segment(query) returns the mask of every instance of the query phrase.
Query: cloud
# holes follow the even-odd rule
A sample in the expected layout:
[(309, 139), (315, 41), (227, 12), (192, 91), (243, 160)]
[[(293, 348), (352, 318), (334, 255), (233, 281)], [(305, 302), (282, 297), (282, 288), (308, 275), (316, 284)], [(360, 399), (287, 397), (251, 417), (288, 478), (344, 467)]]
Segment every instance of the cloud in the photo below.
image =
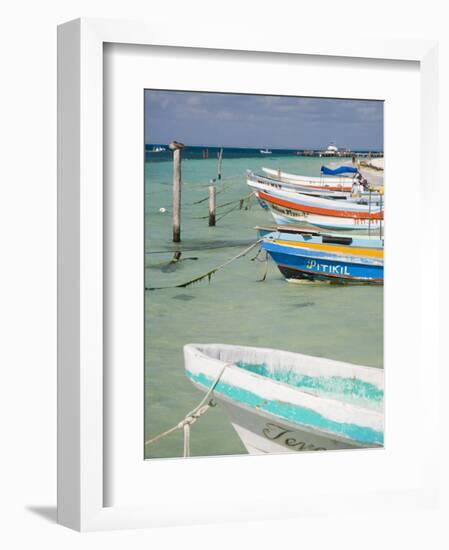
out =
[(166, 143), (171, 139), (183, 139), (185, 143), (211, 145), (294, 148), (323, 147), (335, 139), (338, 145), (355, 148), (383, 148), (383, 102), (377, 101), (250, 95), (147, 90), (145, 96), (146, 115), (145, 126), (147, 143)]

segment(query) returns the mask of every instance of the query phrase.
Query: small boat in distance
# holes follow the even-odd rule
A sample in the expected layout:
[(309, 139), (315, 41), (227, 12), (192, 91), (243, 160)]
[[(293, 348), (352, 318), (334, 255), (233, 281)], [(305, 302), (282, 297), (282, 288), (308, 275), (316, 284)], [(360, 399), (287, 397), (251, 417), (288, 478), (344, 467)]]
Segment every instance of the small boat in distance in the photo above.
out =
[(194, 385), (205, 393), (213, 389), (213, 397), (224, 409), (232, 425), (249, 453), (254, 454), (378, 447), (383, 447), (384, 415), (383, 408), (384, 386), (384, 369), (363, 366), (317, 357), (273, 349), (221, 344), (186, 344), (184, 348), (185, 373)]
[(150, 151), (150, 152), (157, 153), (166, 151), (166, 148), (161, 146), (154, 146)]
[(272, 154), (272, 151), (268, 149), (261, 149), (260, 152), (262, 154)]

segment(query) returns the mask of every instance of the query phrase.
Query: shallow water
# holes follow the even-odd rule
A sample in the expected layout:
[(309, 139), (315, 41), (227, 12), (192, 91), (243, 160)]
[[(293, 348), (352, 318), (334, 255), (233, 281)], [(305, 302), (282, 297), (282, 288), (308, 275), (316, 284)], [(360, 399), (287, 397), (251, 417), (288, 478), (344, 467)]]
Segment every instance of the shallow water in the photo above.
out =
[[(147, 439), (177, 424), (204, 396), (185, 376), (182, 349), (185, 343), (222, 343), (270, 347), (383, 368), (383, 286), (338, 286), (323, 284), (288, 284), (270, 260), (266, 280), (260, 283), (266, 264), (255, 249), (213, 275), (210, 282), (206, 280), (187, 287), (147, 291), (145, 307), (145, 434)], [(210, 180), (216, 176), (217, 159), (183, 160), (182, 215), (182, 244), (176, 246), (171, 240), (172, 162), (148, 161), (145, 168), (146, 211), (145, 269), (146, 287), (162, 287), (183, 283), (225, 262), (257, 240), (254, 226), (274, 223), (269, 213), (261, 209), (254, 199), (240, 209), (238, 200), (250, 194), (245, 182), (246, 169), (258, 171), (263, 166), (317, 176), (323, 159), (277, 156), (227, 159), (225, 149), (222, 181), (217, 183), (217, 226), (209, 229), (207, 201), (193, 204), (207, 197)], [(191, 429), (191, 456), (245, 453), (244, 448), (222, 410), (217, 407), (208, 411)], [(146, 457), (175, 457), (183, 455), (182, 431), (179, 431), (146, 448)], [(176, 250), (182, 250), (180, 262), (170, 263)]]

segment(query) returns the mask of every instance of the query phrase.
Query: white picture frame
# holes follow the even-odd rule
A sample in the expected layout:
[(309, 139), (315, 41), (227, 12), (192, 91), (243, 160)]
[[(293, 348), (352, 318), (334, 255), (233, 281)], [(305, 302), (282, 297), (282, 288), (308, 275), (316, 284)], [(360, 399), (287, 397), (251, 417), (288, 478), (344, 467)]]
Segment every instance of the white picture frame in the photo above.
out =
[[(58, 403), (58, 520), (61, 524), (80, 530), (128, 528), (238, 520), (307, 515), (322, 510), (324, 514), (337, 507), (350, 513), (362, 503), (374, 511), (389, 501), (390, 505), (427, 506), (436, 503), (438, 479), (433, 465), (439, 463), (435, 451), (422, 453), (418, 462), (426, 473), (408, 487), (393, 488), (387, 495), (386, 491), (346, 494), (340, 489), (327, 496), (325, 507), (319, 493), (307, 495), (307, 501), (287, 498), (276, 512), (266, 515), (255, 507), (256, 499), (244, 498), (237, 491), (234, 497), (215, 498), (213, 508), (204, 497), (194, 508), (186, 509), (189, 494), (177, 504), (159, 506), (156, 500), (150, 504), (104, 505), (109, 500), (105, 464), (105, 416), (110, 410), (105, 396), (104, 325), (105, 290), (104, 285), (104, 186), (103, 177), (104, 143), (103, 65), (105, 44), (123, 44), (172, 48), (204, 48), (206, 52), (213, 50), (258, 52), (262, 54), (330, 56), (347, 59), (408, 61), (419, 63), (420, 101), (420, 121), (419, 140), (421, 153), (420, 190), (427, 201), (421, 212), (428, 231), (437, 231), (439, 222), (431, 214), (437, 203), (436, 187), (425, 186), (425, 181), (437, 181), (434, 153), (437, 149), (437, 119), (436, 82), (438, 69), (437, 46), (436, 42), (416, 40), (354, 40), (353, 35), (314, 39), (297, 37), (240, 34), (231, 38), (218, 32), (192, 37), (187, 27), (174, 26), (170, 29), (150, 23), (81, 19), (61, 25), (58, 30)], [(429, 434), (433, 433), (439, 416), (436, 401), (439, 360), (437, 327), (429, 328), (424, 320), (438, 317), (438, 280), (425, 300), (420, 286), (420, 338), (429, 352), (426, 356), (426, 382), (430, 389), (425, 399)], [(438, 238), (425, 250), (429, 261), (438, 261)], [(235, 458), (217, 459), (227, 461), (234, 469), (241, 466)], [(286, 468), (292, 468), (294, 457), (286, 457)], [(195, 461), (190, 461), (190, 475), (195, 474)], [(423, 376), (423, 356), (418, 375)], [(334, 453), (330, 461), (342, 461)]]

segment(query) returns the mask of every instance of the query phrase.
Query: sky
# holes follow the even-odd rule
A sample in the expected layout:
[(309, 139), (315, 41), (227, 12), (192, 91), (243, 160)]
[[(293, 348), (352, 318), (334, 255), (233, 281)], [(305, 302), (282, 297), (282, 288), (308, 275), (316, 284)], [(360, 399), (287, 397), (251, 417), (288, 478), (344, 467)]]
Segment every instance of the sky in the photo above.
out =
[(305, 148), (326, 148), (332, 141), (340, 148), (349, 148), (355, 150), (383, 150), (383, 101), (272, 96), (145, 90), (145, 143), (166, 144), (174, 140), (190, 145), (235, 147), (300, 149)]

